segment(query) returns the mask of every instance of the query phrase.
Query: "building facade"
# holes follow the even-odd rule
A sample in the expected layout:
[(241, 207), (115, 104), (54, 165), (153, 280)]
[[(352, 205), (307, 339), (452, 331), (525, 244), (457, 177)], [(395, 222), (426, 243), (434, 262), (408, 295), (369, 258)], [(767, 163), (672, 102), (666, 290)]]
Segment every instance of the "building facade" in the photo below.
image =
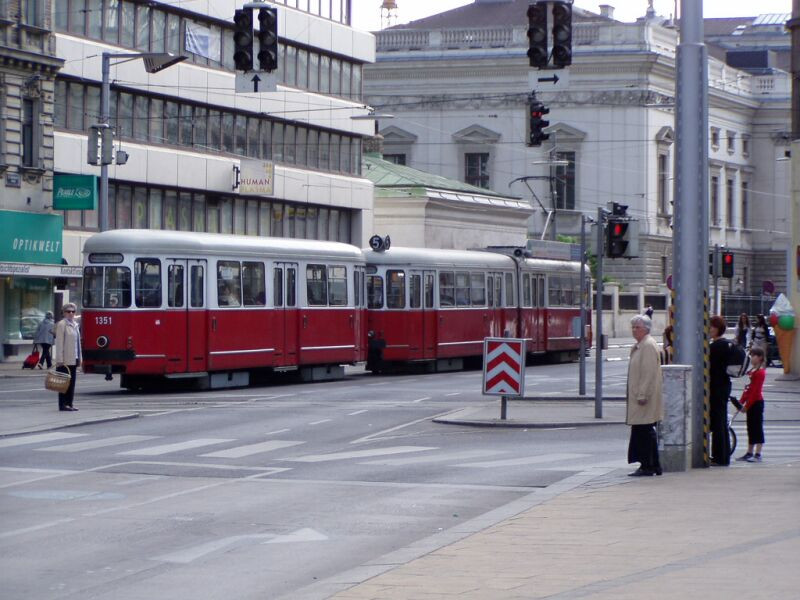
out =
[[(628, 214), (640, 220), (640, 255), (637, 259), (606, 261), (605, 271), (625, 290), (658, 308), (665, 305), (665, 280), (671, 272), (672, 217), (674, 164), (675, 76), (678, 34), (672, 23), (651, 13), (631, 24), (615, 21), (612, 7), (604, 6), (601, 15), (573, 8), (573, 63), (566, 70), (540, 72), (528, 67), (527, 0), (477, 0), (472, 4), (377, 33), (377, 60), (364, 71), (366, 102), (396, 117), (383, 132), (386, 156), (410, 166), (531, 199), (535, 213), (528, 223), (531, 238), (578, 234), (581, 215), (596, 216), (598, 207), (614, 201), (628, 206)], [(782, 161), (788, 148), (790, 79), (788, 73), (775, 68), (753, 72), (735, 68), (712, 56), (709, 60), (710, 243), (723, 245), (736, 253), (736, 277), (720, 282), (725, 292), (758, 293), (764, 280), (772, 280), (779, 290), (786, 281), (786, 251), (789, 227), (789, 163)], [(526, 148), (527, 110), (531, 90), (549, 107), (549, 139), (539, 148)], [(537, 81), (557, 73), (557, 83)], [(527, 178), (532, 194), (518, 178)]]

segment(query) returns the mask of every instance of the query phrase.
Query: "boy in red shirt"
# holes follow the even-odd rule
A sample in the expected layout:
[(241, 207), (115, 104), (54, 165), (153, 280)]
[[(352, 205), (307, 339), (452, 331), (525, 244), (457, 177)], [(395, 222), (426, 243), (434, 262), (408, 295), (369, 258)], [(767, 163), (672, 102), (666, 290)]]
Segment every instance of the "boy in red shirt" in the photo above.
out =
[(761, 348), (753, 347), (750, 351), (752, 369), (748, 373), (750, 380), (743, 393), (740, 401), (741, 405), (747, 416), (748, 448), (746, 453), (737, 459), (738, 461), (761, 462), (761, 451), (764, 440), (763, 424), (764, 404), (762, 391), (766, 373), (763, 367), (765, 358), (764, 352)]

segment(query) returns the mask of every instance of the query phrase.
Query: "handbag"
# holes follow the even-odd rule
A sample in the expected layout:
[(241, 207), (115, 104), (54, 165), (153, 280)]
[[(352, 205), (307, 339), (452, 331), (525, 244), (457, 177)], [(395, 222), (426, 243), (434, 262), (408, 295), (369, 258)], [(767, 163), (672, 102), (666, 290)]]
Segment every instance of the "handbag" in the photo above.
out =
[(69, 372), (58, 371), (57, 368), (49, 370), (48, 371), (45, 378), (45, 388), (51, 391), (62, 393), (66, 393), (70, 385), (71, 376)]

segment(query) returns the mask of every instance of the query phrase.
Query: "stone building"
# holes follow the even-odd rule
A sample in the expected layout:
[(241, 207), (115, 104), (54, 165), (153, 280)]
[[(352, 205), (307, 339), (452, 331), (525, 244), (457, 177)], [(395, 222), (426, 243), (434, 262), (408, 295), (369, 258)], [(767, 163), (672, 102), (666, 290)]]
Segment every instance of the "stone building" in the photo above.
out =
[[(678, 34), (674, 24), (650, 12), (632, 24), (616, 21), (611, 6), (602, 5), (600, 14), (573, 8), (573, 64), (564, 70), (539, 72), (528, 67), (527, 0), (476, 0), (471, 4), (377, 33), (376, 62), (365, 69), (365, 98), (369, 104), (396, 117), (385, 129), (385, 158), (450, 178), (528, 198), (536, 212), (529, 222), (530, 237), (578, 233), (581, 215), (596, 216), (598, 207), (614, 201), (625, 205), (641, 226), (640, 256), (632, 260), (607, 261), (605, 270), (627, 292), (658, 308), (665, 305), (665, 281), (671, 270), (672, 218), (674, 165), (675, 75)], [(762, 280), (773, 280), (779, 289), (786, 281), (789, 179), (788, 162), (782, 161), (788, 148), (790, 76), (780, 69), (745, 70), (727, 65), (725, 48), (714, 48), (709, 57), (710, 243), (723, 245), (736, 253), (736, 278), (720, 281), (723, 292), (760, 293)], [(528, 98), (531, 91), (549, 107), (549, 139), (539, 148), (526, 148)], [(518, 179), (527, 176), (533, 195)], [(556, 73), (559, 81), (537, 82)]]

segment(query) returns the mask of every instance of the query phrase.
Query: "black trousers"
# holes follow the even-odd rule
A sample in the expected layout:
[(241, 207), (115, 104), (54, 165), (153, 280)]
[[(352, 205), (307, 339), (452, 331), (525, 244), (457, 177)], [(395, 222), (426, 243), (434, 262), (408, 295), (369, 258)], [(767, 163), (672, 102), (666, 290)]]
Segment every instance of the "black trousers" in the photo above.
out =
[(711, 451), (712, 455), (710, 459), (717, 464), (724, 465), (730, 465), (730, 439), (728, 434), (727, 411), (727, 402), (716, 401), (712, 396), (710, 408), (710, 427), (712, 439)]
[(763, 400), (755, 403), (746, 411), (747, 422), (748, 444), (750, 445), (761, 444), (765, 443), (763, 427), (764, 405)]
[(656, 423), (650, 424), (632, 425), (628, 451), (628, 463), (640, 462), (642, 469), (654, 471), (661, 471), (658, 451), (658, 447), (656, 427)]
[(64, 368), (68, 369), (71, 376), (68, 390), (64, 393), (59, 393), (59, 409), (62, 409), (73, 406), (73, 399), (76, 381), (77, 369), (76, 365), (64, 365)]
[(52, 365), (51, 350), (52, 345), (50, 344), (41, 343), (37, 345), (39, 345), (42, 349), (40, 358), (37, 364), (42, 365), (46, 361), (48, 369), (50, 369)]

